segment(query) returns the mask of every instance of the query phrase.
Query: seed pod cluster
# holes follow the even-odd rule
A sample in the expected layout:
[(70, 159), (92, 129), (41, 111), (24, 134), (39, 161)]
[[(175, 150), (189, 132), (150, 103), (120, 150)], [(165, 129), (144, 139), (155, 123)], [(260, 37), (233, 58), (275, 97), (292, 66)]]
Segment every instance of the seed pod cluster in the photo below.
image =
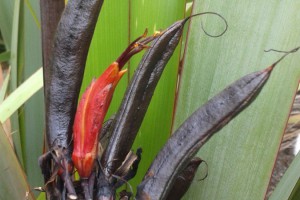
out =
[[(141, 149), (138, 149), (136, 154), (132, 153), (131, 148), (149, 105), (154, 91), (166, 65), (180, 41), (185, 23), (193, 16), (176, 22), (160, 33), (146, 38), (146, 33), (132, 42), (116, 61), (112, 63), (104, 73), (88, 87), (79, 103), (75, 114), (86, 58), (94, 28), (102, 5), (104, 0), (71, 0), (67, 5), (58, 24), (53, 24), (57, 29), (53, 49), (47, 49), (44, 42), (45, 85), (46, 109), (46, 132), (50, 151), (41, 157), (40, 164), (47, 183), (53, 184), (57, 174), (64, 183), (62, 188), (54, 187), (45, 188), (52, 194), (47, 195), (48, 199), (64, 199), (64, 188), (67, 188), (68, 198), (73, 200), (77, 198), (70, 175), (73, 171), (73, 163), (80, 176), (80, 180), (85, 199), (93, 199), (93, 194), (97, 194), (97, 199), (115, 199), (116, 189), (130, 179), (135, 176), (141, 157)], [(271, 66), (263, 70), (246, 75), (226, 88), (193, 113), (173, 134), (159, 153), (149, 168), (143, 180), (137, 188), (136, 200), (143, 200), (180, 199), (188, 189), (202, 160), (198, 158), (193, 158), (199, 149), (217, 132), (253, 101), (267, 81), (274, 67), (289, 53), (297, 51), (298, 47), (285, 55)], [(116, 85), (125, 71), (121, 69), (131, 57), (146, 48), (147, 49), (127, 89), (119, 109), (115, 116), (102, 127), (103, 120), (110, 104)], [(99, 141), (105, 143), (103, 156), (98, 153)], [(227, 29), (227, 22), (220, 14), (209, 12), (194, 15), (212, 14), (220, 16), (225, 22), (226, 26), (225, 31), (216, 37), (221, 36)], [(126, 199), (132, 197), (131, 193), (124, 191), (120, 199)], [(101, 160), (99, 166), (95, 164), (97, 159)], [(47, 26), (43, 26), (44, 34)], [(54, 167), (50, 166), (53, 159)], [(44, 38), (53, 37), (53, 34)], [(151, 47), (146, 45), (151, 42)], [(72, 162), (70, 157), (72, 152)]]
[[(176, 130), (158, 154), (148, 170), (143, 180), (138, 187), (136, 199), (166, 199), (175, 182), (176, 178), (187, 165), (192, 158), (198, 151), (216, 132), (222, 128), (253, 101), (259, 93), (269, 78), (273, 69), (287, 54), (269, 67), (260, 71), (254, 72), (243, 77), (230, 85), (218, 94), (212, 98), (205, 104), (197, 110)], [(294, 52), (300, 48), (296, 48), (290, 52)]]

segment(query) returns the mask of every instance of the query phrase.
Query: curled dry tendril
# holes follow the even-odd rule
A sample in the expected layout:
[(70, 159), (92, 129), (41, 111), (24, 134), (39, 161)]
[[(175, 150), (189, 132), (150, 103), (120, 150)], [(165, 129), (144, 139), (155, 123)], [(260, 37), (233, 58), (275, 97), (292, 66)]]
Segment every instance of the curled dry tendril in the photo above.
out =
[(202, 12), (204, 13), (200, 13), (192, 15), (186, 18), (184, 22), (188, 21), (191, 18), (197, 16), (211, 14), (211, 15), (215, 15), (221, 18), (223, 21), (225, 25), (225, 29), (219, 34), (217, 35), (213, 35), (207, 32), (204, 28), (202, 21), (201, 22), (201, 28), (206, 35), (210, 37), (218, 37), (222, 36), (226, 32), (228, 28), (228, 24), (226, 19), (221, 15), (219, 13), (213, 12)]
[(300, 48), (300, 46), (297, 47), (289, 51), (285, 51), (273, 49), (264, 50), (264, 52), (273, 52), (282, 53), (286, 53), (280, 58), (272, 65), (273, 67), (286, 57), (288, 55), (291, 53), (293, 53), (297, 52)]

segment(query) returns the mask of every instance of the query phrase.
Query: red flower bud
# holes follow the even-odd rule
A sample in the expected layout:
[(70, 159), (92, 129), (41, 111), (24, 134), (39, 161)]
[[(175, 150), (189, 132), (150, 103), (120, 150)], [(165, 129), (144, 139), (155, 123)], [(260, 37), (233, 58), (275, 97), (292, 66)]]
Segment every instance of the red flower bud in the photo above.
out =
[(72, 158), (75, 166), (76, 167), (81, 178), (88, 178), (90, 175), (93, 168), (95, 159), (97, 155), (98, 144), (99, 130), (101, 129), (104, 118), (107, 111), (112, 98), (115, 87), (118, 82), (126, 70), (120, 71), (118, 63), (116, 61), (110, 65), (102, 75), (96, 80), (94, 80), (84, 93), (79, 103), (75, 117), (73, 129), (74, 135), (74, 146)]
[(132, 42), (116, 61), (112, 63), (100, 77), (96, 80), (94, 80), (84, 93), (79, 103), (74, 121), (73, 130), (74, 149), (73, 150), (72, 159), (77, 170), (81, 178), (89, 178), (93, 169), (98, 150), (98, 143), (99, 133), (105, 116), (112, 98), (116, 85), (126, 70), (121, 70), (128, 60), (135, 54), (149, 47), (145, 45), (150, 42), (160, 34), (158, 34), (145, 38), (147, 31), (144, 34)]

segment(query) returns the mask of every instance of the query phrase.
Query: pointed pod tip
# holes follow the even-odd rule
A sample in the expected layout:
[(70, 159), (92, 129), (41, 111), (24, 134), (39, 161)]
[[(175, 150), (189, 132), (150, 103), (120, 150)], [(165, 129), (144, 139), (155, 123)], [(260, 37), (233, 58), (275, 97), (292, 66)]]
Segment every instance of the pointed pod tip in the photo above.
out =
[(277, 63), (275, 63), (265, 69), (262, 71), (269, 73), (273, 70)]

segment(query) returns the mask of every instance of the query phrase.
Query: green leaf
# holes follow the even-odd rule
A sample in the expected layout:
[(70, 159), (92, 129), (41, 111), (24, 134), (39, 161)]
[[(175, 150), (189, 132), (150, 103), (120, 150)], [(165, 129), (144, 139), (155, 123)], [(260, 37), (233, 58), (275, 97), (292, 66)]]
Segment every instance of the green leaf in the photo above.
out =
[(20, 0), (15, 0), (14, 8), (13, 21), (12, 32), (11, 51), (11, 61), (10, 59), (11, 67), (11, 76), (10, 89), (13, 90), (17, 88), (18, 82), (18, 70), (20, 62), (20, 57), (23, 51), (20, 48), (22, 41), (22, 35), (23, 31), (22, 22), (19, 17), (23, 17), (22, 14), (22, 4)]
[[(205, 35), (201, 29), (201, 20), (205, 30), (209, 33), (214, 35), (222, 32), (224, 26), (218, 17), (210, 15), (194, 18), (191, 23), (184, 60), (175, 117), (174, 130), (194, 111), (214, 95), (225, 88), (230, 83), (251, 72), (265, 68), (278, 59), (283, 54), (273, 53), (264, 53), (265, 49), (291, 50), (299, 45), (300, 21), (294, 16), (299, 16), (300, 3), (296, 2), (283, 2), (278, 0), (266, 1), (241, 1), (221, 2), (216, 0), (208, 1), (194, 0), (193, 13), (212, 11), (220, 13), (229, 22), (229, 30), (220, 38), (212, 38)], [(244, 111), (209, 141), (199, 152), (199, 156), (207, 161), (209, 174), (207, 179), (203, 181), (194, 181), (185, 199), (254, 199), (264, 199), (267, 188), (290, 108), (300, 75), (299, 61), (300, 62), (299, 52), (290, 55), (275, 68), (269, 81), (253, 104)]]
[[(10, 61), (11, 67), (11, 79), (9, 85), (10, 92), (14, 91), (18, 85), (21, 81), (20, 76), (24, 63), (24, 53), (23, 48), (24, 42), (23, 37), (24, 25), (22, 20), (23, 18), (23, 8), (24, 2), (20, 0), (15, 0), (14, 3), (13, 21), (12, 25), (11, 48), (10, 46), (11, 52), (11, 57)], [(10, 117), (13, 132), (16, 134), (13, 134), (13, 138), (16, 152), (22, 166), (24, 166), (23, 159), (23, 155), (21, 141), (21, 136), (19, 130), (20, 130), (19, 123), (19, 119), (17, 113)]]
[[(35, 1), (29, 0), (25, 0), (26, 8), (27, 8), (25, 13), (25, 15), (29, 16), (31, 20), (28, 22), (30, 22), (34, 21), (36, 28), (38, 28), (40, 31), (41, 27), (40, 22), (38, 17), (39, 15), (39, 3)], [(31, 31), (34, 33), (37, 33), (33, 31)], [(27, 15), (26, 13), (27, 11), (28, 13)]]
[(9, 142), (9, 141), (1, 125), (0, 126), (0, 180), (1, 178), (0, 185), (0, 199), (34, 199), (33, 194), (32, 196), (31, 190), (26, 180), (26, 176), (23, 171), (20, 165), (13, 149)]
[(300, 155), (298, 152), (298, 155), (294, 158), (293, 162), (292, 162), (282, 178), (276, 187), (274, 191), (269, 199), (272, 200), (278, 200), (299, 199), (299, 195), (298, 198), (288, 198), (290, 197), (293, 190), (295, 191), (293, 192), (299, 191), (299, 180), (300, 176), (299, 172), (300, 164)]
[(43, 84), (43, 75), (42, 68), (41, 68), (36, 72), (27, 80), (21, 85), (12, 93), (6, 98), (0, 106), (0, 122), (3, 123), (23, 104), (34, 94), (40, 89), (42, 88)]
[[(44, 105), (43, 90), (38, 90), (30, 99), (26, 101), (23, 107), (21, 107), (19, 114), (21, 116), (20, 123), (21, 129), (22, 147), (24, 159), (24, 164), (26, 173), (28, 177), (28, 181), (31, 186), (39, 186), (43, 185), (43, 180), (40, 168), (37, 164), (38, 157), (43, 153), (44, 137)], [(41, 32), (39, 22), (36, 16), (39, 16), (39, 7), (40, 1), (32, 0), (25, 0), (24, 11), (24, 25), (25, 23), (24, 32), (24, 50), (25, 58), (23, 74), (25, 80), (29, 78), (36, 71), (42, 66), (41, 41)]]
[(5, 51), (7, 52), (0, 53), (0, 63), (3, 62), (8, 61), (10, 58), (10, 52), (9, 51)]

